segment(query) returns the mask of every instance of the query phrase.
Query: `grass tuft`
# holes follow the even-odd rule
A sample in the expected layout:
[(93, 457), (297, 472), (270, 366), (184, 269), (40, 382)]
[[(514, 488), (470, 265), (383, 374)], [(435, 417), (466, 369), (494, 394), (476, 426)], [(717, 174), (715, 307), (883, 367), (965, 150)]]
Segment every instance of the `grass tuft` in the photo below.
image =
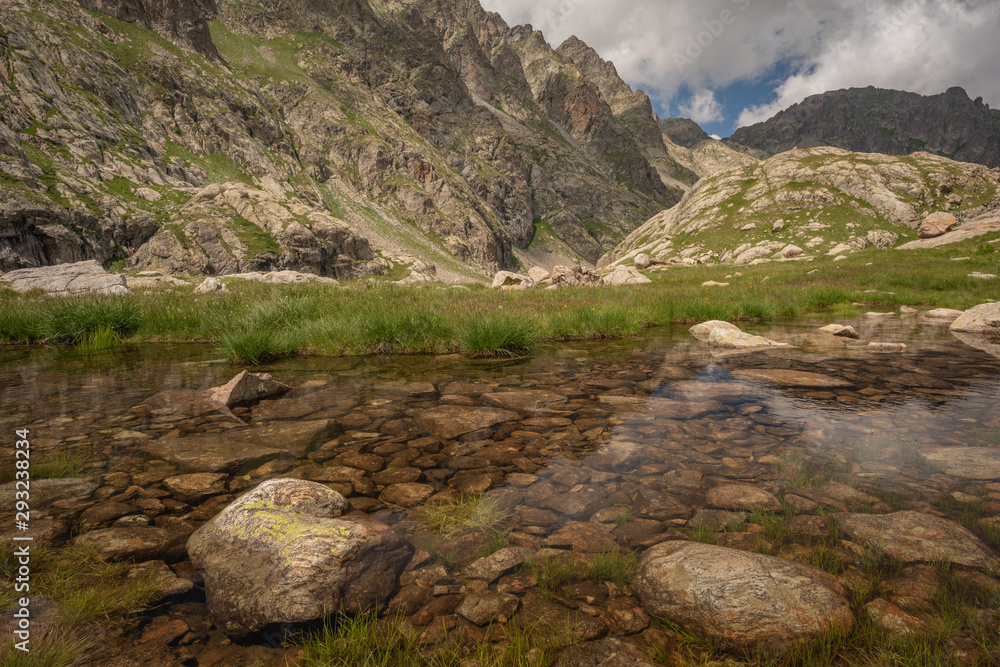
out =
[(460, 333), (460, 341), (463, 347), (474, 355), (484, 357), (515, 356), (529, 351), (535, 344), (538, 338), (535, 322), (508, 315), (488, 315), (471, 319)]

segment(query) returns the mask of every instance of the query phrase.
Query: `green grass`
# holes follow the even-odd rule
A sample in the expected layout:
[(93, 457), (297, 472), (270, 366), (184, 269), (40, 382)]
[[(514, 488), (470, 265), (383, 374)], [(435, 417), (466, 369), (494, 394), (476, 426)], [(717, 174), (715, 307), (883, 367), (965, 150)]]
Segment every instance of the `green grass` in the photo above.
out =
[(56, 343), (71, 343), (76, 344), (85, 341), (92, 347), (107, 343), (112, 334), (121, 337), (129, 336), (138, 329), (141, 315), (138, 305), (132, 299), (121, 297), (72, 297), (45, 303), (40, 315), (38, 332), (45, 341)]
[(456, 667), (475, 664), (484, 667), (534, 667), (552, 664), (552, 651), (545, 648), (545, 638), (536, 636), (535, 629), (515, 620), (505, 625), (491, 626), (485, 635), (471, 638), (458, 628), (448, 633), (444, 640), (433, 646), (421, 647), (418, 633), (407, 628), (403, 617), (378, 619), (371, 615), (348, 616), (338, 615), (324, 624), (322, 629), (308, 634), (300, 640), (306, 654), (299, 663), (302, 667), (409, 667), (419, 665), (434, 667)]
[(637, 562), (637, 556), (635, 552), (622, 550), (621, 548), (616, 548), (600, 553), (595, 557), (587, 575), (588, 579), (598, 582), (612, 581), (620, 586), (624, 586), (630, 582), (634, 574)]
[(424, 523), (432, 530), (443, 535), (452, 536), (471, 531), (482, 531), (493, 534), (499, 533), (512, 516), (512, 511), (503, 507), (495, 500), (486, 496), (464, 496), (454, 501), (428, 504), (421, 507), (414, 512), (416, 518)]
[(536, 577), (539, 588), (546, 597), (550, 596), (567, 583), (584, 578), (572, 556), (554, 556), (543, 554), (544, 555), (531, 557), (525, 565), (525, 569)]
[(474, 355), (484, 357), (515, 356), (529, 351), (539, 338), (535, 323), (518, 318), (512, 315), (500, 314), (498, 315), (486, 315), (474, 318), (467, 322), (460, 333), (460, 341), (463, 347)]
[[(31, 556), (32, 580), (31, 596), (45, 596), (54, 602), (58, 611), (59, 621), (53, 632), (42, 641), (32, 640), (32, 652), (27, 656), (9, 652), (0, 655), (0, 665), (61, 665), (83, 664), (92, 645), (87, 636), (100, 633), (113, 626), (126, 625), (134, 614), (147, 608), (159, 596), (159, 586), (154, 579), (142, 573), (129, 577), (130, 565), (120, 562), (111, 562), (99, 555), (94, 546), (70, 545), (56, 549), (33, 549)], [(12, 582), (20, 565), (12, 542), (0, 543), (0, 575), (4, 583), (1, 603), (5, 607), (13, 602)], [(8, 640), (0, 650), (7, 650), (11, 644)]]
[[(340, 287), (320, 285), (271, 285), (231, 280), (227, 292), (194, 296), (188, 291), (149, 290), (124, 298), (94, 296), (59, 299), (0, 290), (0, 340), (13, 343), (83, 343), (85, 351), (92, 352), (134, 342), (215, 342), (226, 357), (254, 364), (290, 354), (338, 355), (467, 353), (478, 356), (514, 356), (529, 353), (544, 341), (621, 338), (655, 326), (706, 321), (759, 322), (817, 312), (830, 319), (858, 315), (851, 302), (876, 299), (880, 307), (893, 308), (904, 303), (916, 306), (966, 308), (996, 296), (988, 281), (974, 281), (965, 275), (974, 270), (996, 272), (987, 260), (973, 259), (959, 267), (950, 258), (959, 248), (945, 252), (900, 253), (878, 271), (864, 268), (865, 252), (838, 263), (827, 262), (740, 267), (745, 274), (724, 291), (700, 287), (703, 281), (725, 277), (725, 267), (686, 267), (653, 274), (654, 284), (620, 288), (581, 288), (552, 291), (500, 291), (473, 284), (467, 291), (406, 287), (372, 281)], [(865, 294), (867, 288), (895, 294)], [(807, 276), (814, 265), (821, 271)]]

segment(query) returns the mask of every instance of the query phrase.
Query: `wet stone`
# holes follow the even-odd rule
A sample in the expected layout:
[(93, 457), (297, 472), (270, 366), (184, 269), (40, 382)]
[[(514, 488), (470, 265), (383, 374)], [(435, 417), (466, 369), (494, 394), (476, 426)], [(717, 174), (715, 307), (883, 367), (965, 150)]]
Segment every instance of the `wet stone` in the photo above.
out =
[(512, 421), (517, 419), (517, 413), (506, 410), (491, 408), (477, 408), (458, 406), (444, 406), (425, 411), (415, 416), (415, 420), (418, 426), (431, 435), (445, 439), (451, 439), (499, 424), (506, 421)]
[(456, 610), (458, 615), (479, 626), (485, 626), (495, 622), (503, 624), (510, 620), (516, 612), (520, 602), (518, 597), (510, 594), (488, 592), (481, 594), (475, 594), (467, 596)]
[(983, 568), (996, 564), (998, 560), (983, 543), (971, 532), (955, 522), (932, 515), (914, 511), (906, 510), (885, 515), (851, 514), (838, 514), (835, 519), (846, 535), (855, 542), (873, 544), (889, 555), (908, 563), (919, 562), (949, 562), (970, 567)]
[(771, 493), (752, 485), (746, 484), (722, 484), (709, 490), (706, 495), (706, 501), (709, 507), (734, 510), (751, 510), (757, 508), (773, 511), (778, 511), (782, 509), (781, 501)]
[(585, 553), (599, 553), (608, 551), (616, 545), (616, 540), (610, 534), (610, 529), (607, 525), (590, 523), (570, 522), (548, 537), (545, 541), (546, 546), (557, 548), (570, 548), (574, 551)]
[(434, 487), (426, 484), (412, 483), (401, 483), (399, 484), (393, 484), (385, 488), (379, 496), (381, 500), (391, 505), (397, 505), (401, 507), (411, 507), (421, 504), (429, 498), (435, 493)]

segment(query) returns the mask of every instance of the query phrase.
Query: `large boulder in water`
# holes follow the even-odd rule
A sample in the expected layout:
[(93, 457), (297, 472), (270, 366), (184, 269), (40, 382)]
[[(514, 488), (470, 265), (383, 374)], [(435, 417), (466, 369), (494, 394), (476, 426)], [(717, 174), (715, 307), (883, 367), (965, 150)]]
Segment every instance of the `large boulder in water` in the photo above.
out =
[(242, 636), (274, 624), (312, 621), (340, 611), (350, 613), (384, 607), (397, 585), (399, 575), (414, 550), (400, 535), (383, 525), (337, 519), (349, 505), (341, 495), (320, 484), (294, 479), (268, 480), (232, 503), (192, 535), (186, 546), (193, 564), (203, 572), (209, 612), (222, 630), (232, 636)]
[(950, 331), (984, 334), (995, 334), (1000, 335), (1000, 302), (990, 302), (969, 309), (951, 323)]
[(666, 619), (713, 640), (726, 650), (750, 654), (783, 652), (800, 643), (815, 639), (834, 628), (847, 632), (853, 627), (853, 616), (843, 588), (832, 575), (806, 564), (756, 553), (687, 541), (667, 541), (652, 547), (641, 557), (633, 584), (648, 614)]

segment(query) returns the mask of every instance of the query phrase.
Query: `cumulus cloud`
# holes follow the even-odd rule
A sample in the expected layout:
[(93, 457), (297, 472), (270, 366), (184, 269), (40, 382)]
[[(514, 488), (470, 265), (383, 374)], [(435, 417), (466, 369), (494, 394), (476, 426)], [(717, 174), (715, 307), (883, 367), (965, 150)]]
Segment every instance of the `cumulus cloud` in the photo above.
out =
[[(1000, 107), (1000, 79), (994, 71), (1000, 59), (1000, 2), (993, 0), (683, 0), (481, 0), (486, 8), (499, 12), (510, 24), (531, 23), (555, 46), (574, 34), (614, 62), (623, 78), (634, 87), (643, 88), (662, 105), (711, 112), (713, 107), (705, 104), (706, 91), (719, 91), (734, 83), (761, 86), (774, 93), (772, 102), (742, 111), (740, 125), (761, 120), (809, 95), (833, 89), (873, 85), (935, 95), (956, 84), (995, 107)], [(787, 73), (775, 80), (775, 72)]]
[(716, 122), (723, 120), (724, 116), (721, 104), (717, 101), (714, 91), (708, 90), (699, 90), (692, 96), (688, 102), (680, 105), (680, 110), (682, 114), (700, 124)]

